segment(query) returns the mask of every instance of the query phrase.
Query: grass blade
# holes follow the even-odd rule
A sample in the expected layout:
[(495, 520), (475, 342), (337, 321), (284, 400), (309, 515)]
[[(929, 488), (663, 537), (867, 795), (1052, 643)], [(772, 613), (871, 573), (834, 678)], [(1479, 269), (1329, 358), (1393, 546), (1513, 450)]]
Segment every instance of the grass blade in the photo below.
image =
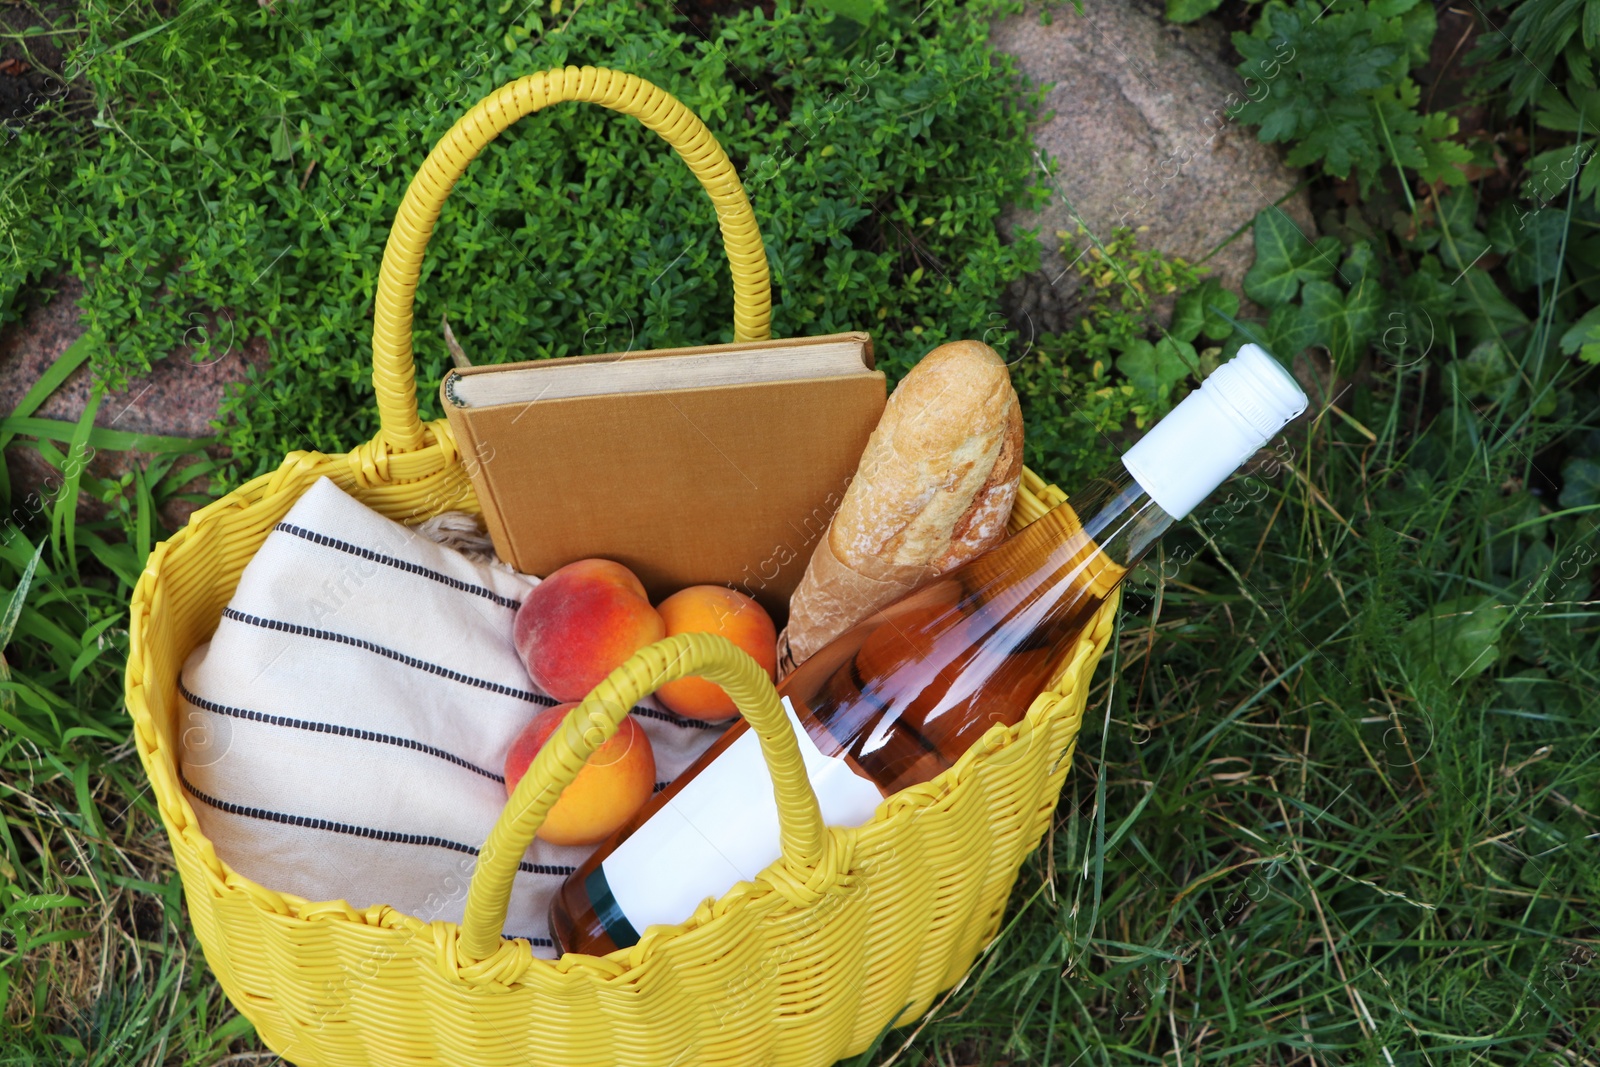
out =
[(38, 565), (46, 545), (42, 541), (37, 547), (25, 566), (3, 614), (0, 618), (0, 652), (3, 652), (8, 645), (22, 611)]
[(80, 481), (88, 460), (85, 454), (94, 419), (104, 394), (102, 388), (97, 384), (71, 436), (65, 464), (63, 469), (64, 483), (55, 503), (52, 515), (52, 547), (62, 570), (69, 570), (75, 577), (78, 573), (78, 562), (76, 548), (76, 518)]
[[(83, 439), (85, 443), (99, 451), (190, 452), (201, 451), (214, 441), (210, 438), (188, 438), (112, 430), (100, 427), (91, 427)], [(57, 420), (37, 418), (8, 417), (0, 421), (0, 434), (23, 435), (66, 443), (74, 441), (78, 434), (78, 424)]]
[[(89, 358), (94, 346), (89, 334), (85, 334), (72, 343), (33, 384), (11, 413), (9, 417), (22, 418), (32, 415), (65, 380)], [(10, 498), (9, 476), (4, 464), (0, 464), (0, 498)], [(0, 453), (4, 450), (15, 434), (0, 424)]]

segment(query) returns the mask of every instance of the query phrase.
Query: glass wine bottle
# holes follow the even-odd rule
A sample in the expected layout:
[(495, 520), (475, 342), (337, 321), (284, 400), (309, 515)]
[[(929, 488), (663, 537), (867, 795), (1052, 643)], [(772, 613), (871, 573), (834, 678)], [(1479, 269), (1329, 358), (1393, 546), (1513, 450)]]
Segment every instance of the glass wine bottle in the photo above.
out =
[[(1246, 345), (1125, 453), (1120, 462), (1004, 543), (933, 580), (853, 627), (803, 663), (779, 685), (825, 818), (829, 825), (860, 826), (885, 797), (911, 784), (928, 781), (950, 766), (991, 727), (1019, 722), (1095, 613), (1155, 541), (1306, 407), (1306, 397), (1288, 373), (1258, 346)], [(776, 805), (756, 737), (741, 719), (562, 884), (550, 908), (550, 929), (561, 951), (601, 954), (634, 944), (649, 924), (683, 922), (702, 901), (752, 877), (779, 857)]]

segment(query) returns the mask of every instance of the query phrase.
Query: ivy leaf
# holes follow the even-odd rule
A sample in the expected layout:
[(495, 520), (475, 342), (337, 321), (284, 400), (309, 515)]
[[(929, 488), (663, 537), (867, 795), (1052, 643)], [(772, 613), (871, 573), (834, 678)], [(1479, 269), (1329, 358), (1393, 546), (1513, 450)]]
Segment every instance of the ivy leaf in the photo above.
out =
[(1439, 603), (1407, 625), (1402, 637), (1402, 645), (1416, 661), (1436, 670), (1441, 679), (1452, 684), (1481, 673), (1496, 662), (1499, 654), (1498, 639), (1510, 614), (1492, 597), (1462, 597)]
[(1306, 313), (1300, 304), (1285, 304), (1273, 309), (1266, 323), (1258, 327), (1259, 337), (1245, 337), (1242, 332), (1234, 335), (1224, 347), (1223, 358), (1231, 358), (1243, 344), (1253, 340), (1286, 365), (1300, 352), (1318, 342), (1316, 325)]
[(1305, 316), (1314, 324), (1316, 341), (1326, 346), (1340, 373), (1348, 373), (1371, 340), (1376, 330), (1379, 309), (1382, 302), (1382, 291), (1375, 278), (1365, 278), (1347, 294), (1341, 294), (1337, 286), (1327, 281), (1312, 281), (1305, 285), (1302, 304)]
[(1341, 278), (1347, 286), (1352, 288), (1360, 284), (1370, 276), (1376, 281), (1376, 256), (1367, 240), (1357, 240), (1350, 247), (1339, 272)]
[(1563, 464), (1562, 471), (1563, 486), (1558, 498), (1559, 505), (1564, 509), (1600, 504), (1600, 462), (1590, 458), (1572, 457)]
[(1238, 315), (1239, 301), (1237, 295), (1224, 288), (1214, 279), (1207, 279), (1198, 286), (1180, 295), (1175, 305), (1170, 333), (1180, 341), (1193, 341), (1203, 333), (1209, 340), (1220, 341), (1232, 335), (1233, 327), (1227, 318)]
[(1223, 0), (1167, 0), (1166, 13), (1168, 20), (1180, 23), (1192, 22), (1218, 8)]
[(1135, 341), (1116, 361), (1116, 367), (1139, 392), (1153, 399), (1166, 399), (1170, 394), (1173, 385), (1185, 379), (1199, 363), (1194, 347), (1186, 341), (1169, 338), (1163, 338), (1154, 344), (1142, 339)]
[(1198, 289), (1185, 292), (1177, 298), (1168, 332), (1177, 340), (1189, 342), (1198, 337), (1203, 327), (1205, 315)]
[(1577, 355), (1583, 362), (1600, 364), (1600, 307), (1596, 307), (1588, 312), (1563, 334), (1559, 342), (1562, 353), (1569, 355)]
[(1463, 189), (1440, 196), (1438, 220), (1443, 234), (1438, 250), (1442, 262), (1450, 269), (1459, 271), (1466, 270), (1491, 247), (1488, 238), (1476, 228), (1477, 198), (1471, 190)]
[(1457, 296), (1453, 318), (1460, 331), (1475, 342), (1490, 337), (1507, 337), (1527, 327), (1529, 321), (1526, 314), (1509, 299), (1499, 285), (1481, 268), (1463, 271), (1451, 285)]
[[(1221, 341), (1232, 335), (1234, 327), (1230, 319), (1239, 315), (1240, 301), (1238, 295), (1216, 283), (1209, 281), (1202, 286), (1205, 311), (1202, 333), (1208, 340)], [(1211, 290), (1206, 287), (1215, 285)]]
[(1524, 211), (1516, 202), (1508, 200), (1497, 207), (1488, 220), (1486, 231), (1492, 247), (1496, 253), (1505, 256), (1513, 252), (1528, 221), (1538, 210)]
[(1336, 237), (1322, 237), (1314, 245), (1280, 209), (1273, 207), (1258, 213), (1253, 226), (1256, 260), (1244, 278), (1243, 285), (1246, 294), (1267, 308), (1292, 301), (1302, 282), (1325, 279), (1332, 274), (1340, 243)]
[(1565, 213), (1549, 208), (1523, 212), (1509, 199), (1501, 204), (1489, 220), (1488, 236), (1495, 250), (1506, 257), (1505, 265), (1509, 279), (1517, 290), (1526, 290), (1554, 279), (1559, 271), (1563, 237), (1566, 229)]
[(1412, 273), (1401, 278), (1383, 317), (1381, 334), (1378, 343), (1388, 361), (1395, 366), (1410, 366), (1424, 358), (1437, 348), (1448, 349), (1452, 335), (1452, 322), (1457, 296), (1455, 291), (1440, 275), (1442, 269), (1436, 257), (1425, 255)]
[(1451, 365), (1460, 388), (1469, 398), (1486, 397), (1497, 402), (1506, 399), (1517, 384), (1517, 372), (1504, 345), (1498, 339), (1490, 338), (1477, 343), (1465, 358)]

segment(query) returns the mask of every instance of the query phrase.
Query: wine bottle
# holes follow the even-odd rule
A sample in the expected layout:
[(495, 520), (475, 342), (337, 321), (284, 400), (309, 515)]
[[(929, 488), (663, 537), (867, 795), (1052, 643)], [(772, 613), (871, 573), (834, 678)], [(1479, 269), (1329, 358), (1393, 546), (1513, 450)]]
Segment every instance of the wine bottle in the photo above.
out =
[[(827, 823), (851, 827), (868, 821), (883, 798), (946, 770), (992, 726), (1018, 723), (1121, 579), (1176, 519), (1182, 518), (1306, 406), (1306, 395), (1277, 361), (1255, 345), (1246, 345), (1125, 453), (1118, 464), (1004, 543), (933, 580), (850, 629), (799, 666), (779, 687)], [(550, 908), (550, 930), (562, 951), (601, 954), (632, 945), (649, 924), (683, 922), (701, 902), (760, 872), (780, 856), (776, 806), (756, 736), (738, 719), (715, 744), (563, 882)]]

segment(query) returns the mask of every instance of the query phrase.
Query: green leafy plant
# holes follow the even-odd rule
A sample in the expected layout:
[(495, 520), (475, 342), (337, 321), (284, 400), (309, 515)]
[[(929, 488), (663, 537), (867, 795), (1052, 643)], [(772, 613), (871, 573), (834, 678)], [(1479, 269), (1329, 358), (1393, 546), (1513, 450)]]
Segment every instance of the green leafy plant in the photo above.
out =
[(1182, 23), (1194, 21), (1212, 12), (1222, 5), (1223, 0), (1166, 0), (1166, 16), (1170, 21)]
[(1508, 12), (1503, 26), (1485, 30), (1469, 60), (1484, 65), (1478, 77), (1485, 88), (1506, 88), (1508, 108), (1513, 111), (1561, 97), (1563, 84), (1579, 93), (1596, 88), (1595, 52), (1600, 51), (1600, 0), (1487, 0), (1484, 6), (1494, 12)]
[(1294, 166), (1318, 164), (1329, 174), (1345, 179), (1354, 172), (1365, 191), (1391, 163), (1415, 170), (1424, 180), (1460, 184), (1465, 180), (1457, 165), (1472, 159), (1470, 151), (1451, 140), (1459, 125), (1448, 113), (1419, 113), (1420, 90), (1408, 74), (1412, 64), (1425, 62), (1435, 25), (1432, 5), (1414, 0), (1373, 0), (1339, 5), (1338, 10), (1300, 0), (1291, 6), (1279, 0), (1269, 0), (1249, 33), (1235, 32), (1232, 42), (1245, 59), (1239, 66), (1248, 97), (1232, 115), (1240, 121), (1258, 126), (1261, 141), (1290, 143), (1287, 161)]
[[(1213, 279), (1206, 279), (1184, 290), (1176, 299), (1170, 325), (1155, 339), (1135, 338), (1126, 344), (1114, 363), (1136, 395), (1153, 404), (1147, 409), (1134, 409), (1135, 424), (1143, 428), (1150, 416), (1160, 417), (1186, 392), (1185, 384), (1215, 369), (1217, 348), (1197, 350), (1196, 345), (1208, 341), (1226, 341), (1234, 331), (1233, 317), (1239, 310), (1239, 298)], [(1187, 281), (1194, 279), (1181, 260), (1174, 260), (1170, 269), (1174, 278), (1187, 273)]]
[[(1247, 99), (1230, 115), (1258, 127), (1262, 141), (1287, 143), (1291, 165), (1317, 164), (1328, 176), (1356, 179), (1364, 201), (1326, 215), (1323, 235), (1311, 241), (1278, 209), (1261, 213), (1254, 224), (1257, 261), (1245, 279), (1245, 293), (1270, 312), (1265, 322), (1250, 324), (1228, 343), (1254, 338), (1284, 357), (1315, 345), (1328, 353), (1337, 372), (1349, 374), (1375, 347), (1390, 364), (1432, 356), (1459, 361), (1446, 371), (1470, 399), (1503, 405), (1526, 401), (1541, 418), (1571, 400), (1550, 386), (1562, 355), (1600, 361), (1600, 333), (1589, 310), (1600, 295), (1600, 170), (1593, 163), (1590, 111), (1600, 114), (1593, 53), (1600, 36), (1600, 4), (1585, 0), (1525, 0), (1494, 5), (1472, 59), (1485, 64), (1473, 78), (1480, 94), (1502, 93), (1496, 105), (1511, 113), (1527, 107), (1541, 129), (1568, 136), (1541, 137), (1522, 166), (1520, 196), (1484, 203), (1480, 188), (1468, 184), (1469, 164), (1489, 162), (1457, 140), (1457, 118), (1444, 112), (1421, 114), (1411, 69), (1427, 60), (1435, 26), (1433, 6), (1413, 0), (1374, 0), (1339, 6), (1269, 0), (1248, 32), (1234, 33)], [(1523, 352), (1537, 353), (1538, 382), (1514, 371)], [(1174, 18), (1195, 10), (1177, 3)]]
[[(1383, 300), (1380, 284), (1371, 266), (1372, 251), (1363, 241), (1347, 252), (1338, 238), (1326, 235), (1311, 243), (1279, 208), (1268, 208), (1257, 215), (1253, 229), (1258, 257), (1243, 281), (1246, 294), (1272, 312), (1258, 338), (1267, 349), (1286, 359), (1314, 344), (1326, 348), (1338, 369), (1348, 372), (1376, 334)], [(1346, 285), (1342, 287), (1332, 280), (1337, 276)]]
[[(69, 351), (0, 425), (0, 444), (31, 450), (62, 472), (41, 491), (11, 487), (0, 561), (0, 1057), (14, 1064), (194, 1065), (271, 1060), (202, 964), (120, 705), (128, 593), (186, 480), (217, 468), (190, 444), (38, 418), (44, 396), (89, 358), (110, 374), (205, 338), (184, 315), (227, 307), (249, 331), (271, 331), (273, 362), (237, 400), (233, 478), (295, 446), (346, 447), (372, 428), (365, 362), (371, 279), (389, 215), (424, 148), (477, 93), (538, 61), (634, 63), (692, 102), (734, 150), (767, 231), (787, 330), (870, 325), (892, 370), (943, 336), (984, 336), (1007, 354), (1027, 411), (1029, 465), (1070, 488), (1239, 343), (1263, 338), (1281, 358), (1323, 349), (1354, 378), (1291, 430), (1266, 462), (1216, 493), (1132, 574), (1057, 810), (1018, 879), (1011, 908), (972, 972), (916, 1024), (884, 1035), (856, 1063), (1332, 1063), (1467, 1062), (1522, 1067), (1598, 1056), (1600, 987), (1590, 904), (1600, 896), (1600, 775), (1595, 774), (1600, 494), (1596, 215), (1580, 184), (1586, 148), (1527, 117), (1533, 160), (1508, 159), (1510, 181), (1430, 182), (1392, 155), (1356, 202), (1325, 210), (1331, 182), (1312, 176), (1321, 237), (1308, 241), (1272, 212), (1255, 220), (1254, 319), (1218, 283), (1122, 234), (1080, 247), (1083, 313), (1069, 332), (1028, 341), (1005, 329), (996, 288), (1027, 256), (991, 243), (999, 197), (1029, 194), (1009, 79), (989, 76), (981, 24), (947, 8), (853, 0), (686, 20), (620, 3), (426, 8), (422, 4), (108, 7), (91, 1), (58, 34), (102, 100), (79, 88), (41, 103), (0, 154), (0, 233), (9, 316), (39, 298), (57, 271), (89, 277), (100, 334)], [(715, 336), (727, 326), (725, 275), (702, 201), (678, 166), (625, 120), (568, 107), (539, 117), (497, 143), (456, 191), (428, 260), (417, 330), (425, 377), (443, 365), (436, 324), (445, 313), (477, 359)], [(1572, 163), (1530, 192), (1529, 163), (1560, 147)], [(103, 476), (89, 457), (131, 448), (127, 475)], [(1560, 22), (1574, 6), (1522, 0)], [(77, 490), (108, 510), (80, 514)], [(212, 359), (237, 340), (209, 337)]]
[(1600, 364), (1600, 308), (1594, 308), (1577, 321), (1561, 338), (1561, 349), (1564, 354), (1577, 356), (1588, 363)]
[[(1231, 336), (1239, 298), (1180, 258), (1142, 247), (1137, 232), (1124, 228), (1115, 230), (1108, 241), (1096, 242), (1081, 230), (1073, 236), (1082, 245), (1081, 252), (1069, 244), (1064, 250), (1081, 282), (1078, 317), (1069, 331), (1025, 340), (997, 330), (988, 338), (1007, 356), (1024, 411), (1027, 463), (1044, 477), (1066, 487), (1100, 472), (1108, 452), (1115, 451), (1131, 430), (1143, 429), (1167, 412), (1199, 378), (1216, 366), (1222, 343)], [(1157, 302), (1172, 301), (1171, 323), (1165, 330), (1154, 322)]]
[(1560, 194), (1575, 175), (1579, 194), (1600, 204), (1600, 167), (1594, 166), (1592, 142), (1600, 121), (1600, 89), (1596, 83), (1597, 58), (1600, 54), (1600, 0), (1524, 0), (1515, 4), (1502, 0), (1487, 5), (1496, 14), (1507, 12), (1503, 26), (1486, 27), (1468, 60), (1480, 64), (1474, 81), (1482, 92), (1504, 91), (1507, 111), (1529, 110), (1542, 130), (1573, 135), (1572, 142), (1541, 146), (1525, 164), (1524, 196), (1542, 204)]
[[(1037, 261), (1034, 241), (1003, 244), (990, 221), (1005, 203), (1033, 198), (1027, 120), (1011, 60), (991, 52), (981, 14), (947, 1), (894, 12), (777, 2), (770, 19), (758, 5), (726, 16), (703, 34), (666, 6), (548, 3), (440, 7), (420, 0), (381, 0), (375, 5), (221, 7), (195, 2), (170, 13), (87, 4), (70, 62), (111, 117), (87, 133), (83, 148), (46, 175), (19, 153), (0, 154), (0, 187), (15, 190), (6, 223), (24, 250), (0, 274), (0, 307), (31, 282), (63, 269), (79, 277), (97, 346), (96, 371), (113, 386), (185, 342), (200, 361), (234, 357), (245, 338), (266, 334), (271, 358), (225, 406), (223, 431), (238, 476), (264, 471), (293, 449), (347, 450), (376, 429), (369, 388), (371, 299), (385, 234), (406, 184), (433, 142), (475, 101), (516, 76), (572, 62), (630, 70), (670, 90), (709, 124), (742, 172), (765, 237), (773, 275), (775, 336), (871, 328), (883, 366), (896, 375), (940, 341), (983, 333), (1007, 283)], [(416, 348), (424, 418), (437, 416), (436, 385), (449, 361), (438, 326), (444, 316), (475, 363), (730, 339), (731, 289), (711, 206), (681, 161), (637, 123), (597, 108), (565, 105), (523, 120), (489, 147), (454, 191), (436, 228), (417, 293)], [(37, 144), (59, 131), (41, 117), (19, 128), (21, 142)], [(233, 329), (196, 331), (194, 317), (221, 311)]]
[[(1566, 207), (1505, 197), (1486, 206), (1476, 186), (1437, 182), (1401, 187), (1407, 211), (1392, 210), (1387, 228), (1372, 223), (1395, 198), (1385, 189), (1374, 206), (1356, 205), (1326, 216), (1328, 232), (1313, 241), (1276, 207), (1260, 213), (1253, 226), (1257, 260), (1243, 281), (1246, 294), (1270, 311), (1266, 322), (1248, 325), (1243, 332), (1285, 358), (1311, 345), (1326, 350), (1337, 373), (1349, 374), (1374, 348), (1386, 363), (1405, 365), (1427, 357), (1448, 362), (1447, 379), (1470, 400), (1508, 407), (1525, 402), (1535, 416), (1548, 416), (1571, 399), (1553, 386), (1563, 355), (1594, 361), (1592, 303), (1600, 294), (1600, 239), (1594, 232), (1600, 213), (1575, 196)], [(1412, 170), (1392, 155), (1392, 173), (1404, 177)], [(1577, 173), (1571, 172), (1565, 189), (1577, 193)], [(1514, 370), (1518, 365), (1535, 367), (1534, 375)], [(1525, 310), (1530, 301), (1540, 309), (1536, 316)]]

